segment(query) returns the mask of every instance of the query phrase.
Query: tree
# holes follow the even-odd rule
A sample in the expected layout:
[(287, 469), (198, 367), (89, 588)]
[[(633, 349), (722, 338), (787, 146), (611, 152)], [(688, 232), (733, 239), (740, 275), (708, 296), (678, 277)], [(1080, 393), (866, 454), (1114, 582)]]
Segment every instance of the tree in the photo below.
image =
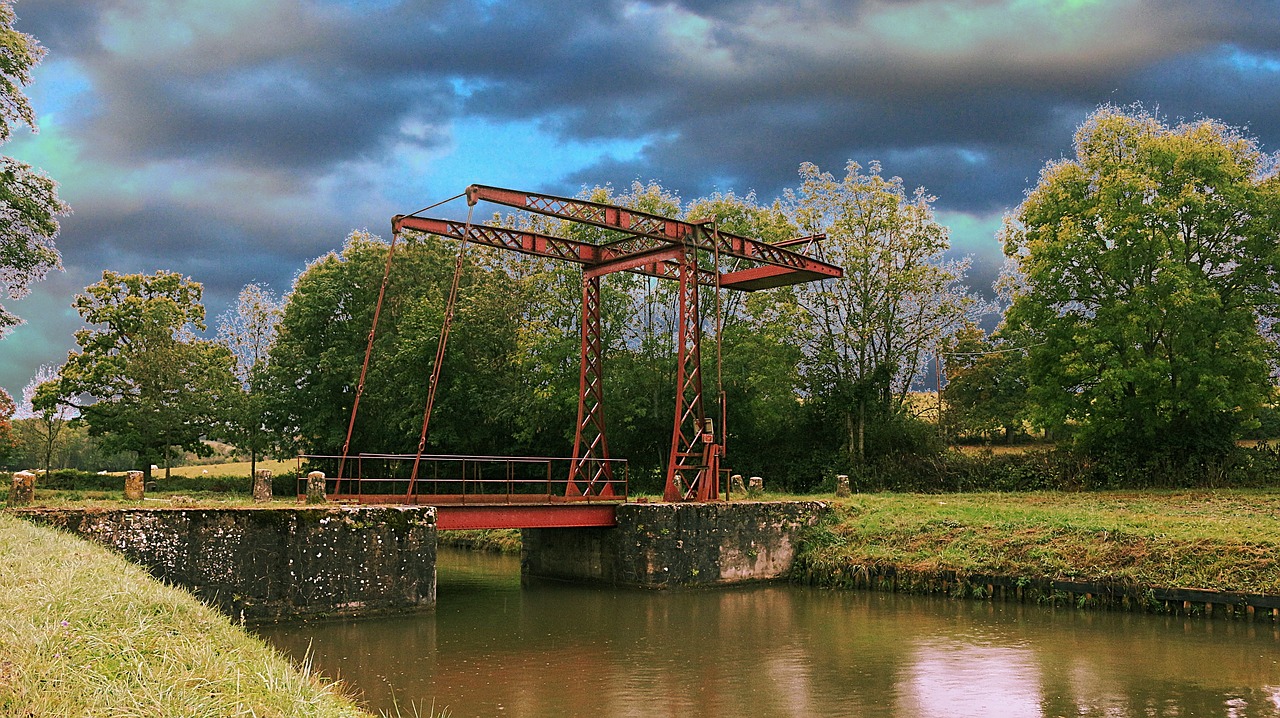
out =
[(228, 349), (235, 360), (235, 374), (241, 388), (231, 409), (229, 425), (230, 438), (237, 448), (249, 451), (251, 476), (255, 473), (257, 459), (272, 443), (272, 434), (266, 429), (267, 415), (271, 407), (271, 398), (267, 390), (269, 355), (276, 338), (277, 328), (283, 309), (283, 302), (258, 284), (248, 284), (241, 290), (235, 307), (224, 313), (219, 322), (217, 341)]
[(1024, 354), (1019, 346), (1004, 341), (998, 336), (988, 338), (975, 326), (957, 334), (947, 352), (943, 354), (946, 384), (941, 393), (946, 412), (942, 419), (947, 432), (955, 434), (988, 434), (1001, 429), (1007, 444), (1020, 429), (1027, 410), (1026, 401), (1027, 386), (1024, 364)]
[(18, 447), (18, 443), (14, 434), (12, 421), (16, 407), (8, 392), (0, 387), (0, 466), (8, 465)]
[(1047, 163), (1034, 189), (1006, 222), (1001, 239), (1019, 271), (1006, 324), (1032, 338), (1028, 364), (1037, 421), (1048, 426), (1075, 425), (1077, 444), (1091, 454), (1187, 460), (1229, 452), (1235, 437), (1270, 391), (1269, 364), (1276, 350), (1259, 333), (1259, 324), (1274, 322), (1280, 302), (1276, 278), (1280, 265), (1280, 185), (1274, 157), (1266, 156), (1256, 141), (1214, 119), (1169, 126), (1140, 107), (1126, 109), (1104, 106), (1092, 114), (1075, 134), (1075, 158)]
[[(25, 415), (19, 433), (23, 435), (24, 442), (35, 449), (41, 466), (47, 472), (53, 468), (53, 461), (58, 452), (67, 424), (75, 415), (74, 409), (68, 405), (56, 403), (58, 369), (50, 365), (42, 365), (23, 389), (23, 404), (19, 413)], [(33, 409), (37, 405), (42, 406), (40, 410)]]
[[(386, 242), (365, 232), (350, 234), (343, 249), (315, 260), (297, 278), (287, 298), (269, 364), (272, 399), (271, 426), (281, 437), (306, 453), (336, 454), (342, 451), (389, 248)], [(511, 453), (520, 408), (518, 363), (514, 355), (522, 308), (520, 288), (503, 272), (483, 272), (483, 253), (469, 251), (463, 266), (462, 286), (428, 439), (430, 450), (472, 454)], [(397, 246), (350, 450), (401, 453), (416, 451), (430, 376), (458, 245), (452, 242), (407, 234)]]
[(168, 450), (178, 447), (204, 456), (209, 451), (202, 438), (221, 429), (227, 405), (237, 392), (232, 353), (219, 344), (194, 338), (193, 330), (205, 328), (201, 285), (172, 272), (124, 275), (106, 270), (101, 281), (87, 287), (85, 294), (77, 295), (73, 305), (90, 326), (75, 333), (79, 351), (71, 353), (58, 374), (57, 391), (38, 398), (37, 410), (44, 410), (51, 400), (77, 408), (95, 436), (102, 436), (108, 452), (124, 450), (136, 451), (144, 473), (148, 479), (153, 462), (164, 462), (168, 471)]
[[(802, 328), (806, 323), (793, 286), (755, 292), (724, 291), (721, 297), (720, 357), (713, 352), (715, 297), (707, 292), (701, 300), (707, 327), (704, 336), (704, 376), (709, 416), (719, 400), (715, 395), (716, 360), (720, 359), (726, 412), (725, 426), (719, 429), (727, 444), (727, 459), (737, 473), (768, 476), (775, 485), (793, 490), (813, 489), (833, 457), (833, 452), (819, 447), (831, 445), (814, 421), (813, 405), (802, 400), (805, 394)], [(761, 205), (753, 192), (742, 196), (731, 193), (716, 193), (688, 204), (685, 219), (694, 222), (713, 219), (717, 229), (774, 243), (794, 239), (801, 233), (779, 200)]]
[[(0, 157), (0, 294), (18, 300), (28, 293), (30, 284), (43, 278), (49, 271), (61, 268), (60, 256), (53, 243), (59, 228), (56, 217), (69, 209), (58, 197), (56, 182), (27, 165), (7, 157)], [(36, 130), (35, 114), (21, 89), (31, 83), (31, 72), (46, 52), (36, 39), (14, 29), (15, 14), (10, 0), (0, 0), (0, 106), (0, 144), (8, 140), (13, 125), (20, 123)], [(20, 319), (0, 305), (0, 338), (21, 323)]]
[(823, 258), (844, 268), (842, 279), (796, 286), (796, 294), (807, 315), (806, 371), (814, 397), (827, 402), (831, 414), (844, 426), (847, 453), (860, 462), (867, 457), (867, 428), (872, 421), (891, 421), (902, 415), (911, 381), (922, 373), (933, 353), (966, 324), (977, 304), (961, 284), (968, 261), (947, 261), (943, 255), (950, 247), (948, 229), (933, 218), (932, 198), (921, 187), (909, 198), (899, 177), (883, 178), (879, 163), (871, 162), (865, 175), (860, 164), (849, 161), (845, 178), (838, 180), (809, 162), (800, 167), (802, 185), (786, 195), (797, 225), (803, 234), (826, 233), (827, 239), (821, 245)]

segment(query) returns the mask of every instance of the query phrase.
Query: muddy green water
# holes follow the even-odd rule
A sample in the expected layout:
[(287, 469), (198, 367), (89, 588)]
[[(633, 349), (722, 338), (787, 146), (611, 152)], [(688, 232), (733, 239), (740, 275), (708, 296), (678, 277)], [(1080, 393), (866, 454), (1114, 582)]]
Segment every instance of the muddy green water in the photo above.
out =
[(434, 614), (352, 622), (262, 627), (256, 630), (269, 642), (300, 660), (310, 650), (317, 668), (354, 686), (372, 710), (448, 707), (449, 716), (715, 716), (879, 716), (933, 718), (956, 716), (1167, 716), (1280, 717), (1280, 627), (1270, 623), (1097, 612), (783, 586), (676, 592), (621, 590), (550, 583), (521, 587), (516, 558), (441, 550), (438, 607)]

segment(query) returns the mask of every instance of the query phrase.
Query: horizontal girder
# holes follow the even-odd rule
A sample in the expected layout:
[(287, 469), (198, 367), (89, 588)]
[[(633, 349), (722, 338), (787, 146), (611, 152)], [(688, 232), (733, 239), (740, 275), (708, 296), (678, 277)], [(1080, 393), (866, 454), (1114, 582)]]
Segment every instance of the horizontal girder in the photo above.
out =
[[(597, 276), (618, 271), (625, 271), (662, 278), (676, 278), (680, 266), (668, 247), (631, 254), (619, 251), (607, 246), (594, 244), (532, 232), (479, 224), (469, 224), (458, 221), (400, 215), (393, 218), (393, 231), (411, 230), (457, 240), (465, 239), (471, 243), (511, 250), (530, 255), (563, 260), (587, 266), (588, 276)], [(700, 268), (697, 281), (704, 286), (716, 286), (716, 272)]]
[[(707, 227), (702, 224), (673, 219), (616, 206), (584, 200), (472, 184), (466, 191), (468, 204), (487, 201), (527, 211), (686, 246), (690, 246), (726, 257), (745, 260), (788, 269), (796, 273), (789, 277), (786, 271), (771, 276), (773, 286), (840, 277), (844, 273), (840, 267), (776, 245)], [(615, 242), (612, 246), (625, 246), (629, 238)], [(810, 238), (786, 243), (799, 243)], [(736, 288), (749, 289), (754, 287), (741, 286)]]

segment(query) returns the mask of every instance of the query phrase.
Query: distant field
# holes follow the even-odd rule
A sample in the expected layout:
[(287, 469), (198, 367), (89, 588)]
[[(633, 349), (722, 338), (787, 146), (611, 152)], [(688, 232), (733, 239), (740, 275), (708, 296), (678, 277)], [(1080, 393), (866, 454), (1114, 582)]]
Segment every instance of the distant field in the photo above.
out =
[[(203, 475), (212, 476), (250, 476), (251, 464), (247, 461), (217, 464), (197, 465), (171, 468), (171, 474), (175, 476), (198, 477)], [(295, 471), (297, 467), (297, 460), (290, 460), (280, 461), (271, 460), (257, 462), (257, 468), (270, 470), (277, 475), (282, 473)], [(158, 471), (153, 471), (153, 477), (163, 477), (163, 468)]]

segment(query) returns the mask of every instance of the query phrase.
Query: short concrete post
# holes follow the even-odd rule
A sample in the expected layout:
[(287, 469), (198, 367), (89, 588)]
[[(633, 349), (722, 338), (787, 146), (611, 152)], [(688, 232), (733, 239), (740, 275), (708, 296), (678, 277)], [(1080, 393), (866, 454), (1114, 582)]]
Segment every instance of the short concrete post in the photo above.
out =
[(254, 503), (266, 503), (272, 501), (272, 471), (264, 469), (259, 469), (254, 474), (252, 490), (252, 495)]
[(682, 497), (686, 495), (688, 490), (684, 480), (684, 478), (680, 472), (675, 472), (673, 478), (673, 484), (678, 494)]
[(142, 471), (135, 470), (126, 472), (124, 487), (124, 496), (125, 500), (140, 501), (144, 499), (144, 475)]
[(747, 493), (750, 498), (760, 498), (764, 492), (763, 478), (758, 476), (754, 476), (749, 478)]
[(325, 481), (326, 477), (324, 473), (319, 471), (312, 471), (307, 476), (306, 504), (320, 504), (327, 503), (325, 491)]
[(739, 474), (733, 474), (730, 479), (730, 486), (732, 494), (742, 495), (746, 495), (746, 490), (743, 476)]
[(841, 474), (836, 476), (836, 486), (835, 495), (842, 498), (851, 496), (850, 476)]
[(34, 500), (34, 491), (36, 475), (32, 472), (20, 471), (13, 474), (13, 481), (8, 498), (8, 507), (30, 505)]

